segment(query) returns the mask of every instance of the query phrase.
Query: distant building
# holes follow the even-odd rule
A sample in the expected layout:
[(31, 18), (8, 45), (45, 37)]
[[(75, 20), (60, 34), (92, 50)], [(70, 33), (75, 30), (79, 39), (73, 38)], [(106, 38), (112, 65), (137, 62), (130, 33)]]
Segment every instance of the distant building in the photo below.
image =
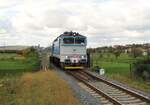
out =
[(148, 54), (148, 52), (144, 51), (142, 54), (143, 56), (147, 56)]

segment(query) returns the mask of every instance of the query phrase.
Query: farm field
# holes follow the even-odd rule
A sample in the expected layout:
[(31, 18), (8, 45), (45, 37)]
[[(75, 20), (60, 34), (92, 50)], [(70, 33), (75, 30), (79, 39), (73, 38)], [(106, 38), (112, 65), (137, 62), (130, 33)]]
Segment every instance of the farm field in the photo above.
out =
[(101, 55), (102, 54), (94, 53), (93, 56), (93, 66), (99, 65), (98, 66), (105, 69), (106, 70), (106, 74), (110, 75), (113, 74), (125, 75), (129, 75), (130, 73), (130, 66), (131, 62), (135, 61), (136, 60), (132, 58), (126, 54), (122, 54), (117, 58), (116, 59), (114, 55), (110, 53)]
[(0, 105), (79, 105), (79, 103), (75, 97), (74, 96), (72, 91), (66, 82), (59, 77), (58, 76), (55, 72), (55, 71), (50, 70), (45, 72), (44, 71), (31, 73), (24, 73), (13, 75), (13, 77), (10, 73), (9, 76), (1, 78), (0, 85)]
[[(150, 93), (150, 85), (149, 83), (145, 83), (143, 80), (139, 79), (134, 79), (134, 76), (133, 78), (131, 71), (132, 73), (132, 62), (136, 61), (138, 59), (144, 59), (144, 57), (138, 57), (135, 59), (126, 54), (121, 54), (117, 59), (113, 54), (109, 53), (101, 54), (95, 53), (91, 56), (93, 56), (93, 66), (98, 66), (105, 69), (105, 75), (111, 78), (127, 84), (132, 87), (145, 91)], [(131, 70), (130, 72), (130, 68), (131, 66)]]
[(17, 54), (15, 53), (0, 53), (0, 57), (1, 61), (3, 59), (9, 59), (17, 56)]
[[(106, 70), (106, 74), (111, 74), (109, 75), (114, 74), (126, 75), (130, 74), (130, 64), (126, 63), (111, 62), (102, 61), (104, 62), (100, 62), (97, 64), (101, 66), (100, 67), (104, 68)], [(97, 65), (96, 63), (95, 66)]]
[(13, 72), (18, 72), (22, 71), (20, 72), (30, 71), (38, 69), (39, 65), (39, 60), (38, 56), (36, 52), (29, 52), (29, 53), (23, 56), (24, 55), (20, 55), (16, 53), (0, 53), (0, 73), (9, 72), (7, 73), (12, 72), (15, 73)]
[(130, 72), (130, 65), (132, 69), (132, 62), (136, 61), (137, 60), (144, 59), (144, 57), (139, 57), (135, 58), (137, 59), (133, 58), (127, 54), (122, 54), (117, 58), (111, 53), (100, 54), (98, 53), (94, 53), (93, 55), (92, 53), (93, 61), (93, 66), (99, 65), (98, 66), (103, 68), (106, 69), (106, 73), (109, 74), (114, 74), (112, 73), (117, 74), (115, 73), (122, 75), (131, 73)]

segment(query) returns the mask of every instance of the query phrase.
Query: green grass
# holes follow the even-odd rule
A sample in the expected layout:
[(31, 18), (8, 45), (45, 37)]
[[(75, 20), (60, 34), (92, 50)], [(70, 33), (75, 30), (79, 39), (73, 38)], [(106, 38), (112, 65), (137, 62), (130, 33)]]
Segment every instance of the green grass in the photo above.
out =
[(121, 82), (128, 85), (128, 86), (138, 89), (142, 91), (144, 91), (148, 93), (150, 93), (150, 83), (147, 83), (140, 79), (135, 79), (128, 75), (128, 76), (117, 74), (109, 74), (105, 75), (108, 76), (108, 77)]
[(141, 57), (134, 58), (132, 57), (128, 54), (122, 53), (116, 60), (116, 56), (115, 58), (114, 54), (110, 53), (103, 53), (102, 55), (98, 53), (95, 53), (92, 55), (95, 62), (96, 60), (99, 61), (115, 62), (124, 63), (131, 63), (137, 60), (144, 59), (145, 59), (145, 58), (141, 56)]
[(107, 75), (108, 74), (114, 74), (127, 75), (130, 73), (130, 68), (129, 70), (130, 66), (128, 63), (124, 63), (112, 62), (98, 62), (98, 64), (100, 67), (105, 69)]
[(0, 61), (0, 69), (3, 70), (9, 70), (22, 69), (26, 68), (26, 66), (23, 61), (17, 60), (3, 60), (5, 61)]
[(96, 53), (94, 54), (93, 55), (93, 66), (99, 65), (98, 66), (105, 69), (107, 75), (108, 74), (113, 74), (128, 75), (130, 72), (130, 64), (133, 60), (134, 61), (131, 57), (126, 54), (121, 54), (119, 58), (118, 56), (117, 60), (116, 58), (113, 54), (109, 53), (104, 53), (101, 57), (100, 54)]
[[(109, 53), (104, 53), (101, 55), (98, 53), (94, 53), (93, 56), (93, 66), (98, 66), (105, 69), (107, 74), (118, 74), (125, 75), (123, 74), (127, 75), (131, 74), (130, 73), (130, 64), (131, 66), (132, 67), (132, 63), (137, 60), (142, 59), (144, 59), (144, 57), (140, 57), (134, 58), (130, 56), (127, 54), (122, 53), (117, 59), (114, 55), (115, 54)], [(131, 70), (133, 69), (131, 67)]]
[[(110, 53), (105, 53), (101, 54), (97, 53), (95, 53), (91, 56), (93, 56), (94, 61), (101, 61), (112, 62), (115, 60), (116, 60), (114, 55)], [(94, 62), (94, 63), (95, 63), (96, 62)]]
[(0, 59), (5, 59), (8, 58), (6, 59), (12, 58), (17, 56), (17, 54), (15, 53), (0, 53)]
[(38, 56), (36, 52), (31, 52), (26, 55), (24, 56), (17, 55), (16, 53), (0, 53), (0, 60), (1, 58), (0, 63), (0, 73), (9, 72), (17, 72), (22, 71), (20, 72), (25, 71), (32, 71), (38, 69), (40, 65), (39, 62), (40, 64)]

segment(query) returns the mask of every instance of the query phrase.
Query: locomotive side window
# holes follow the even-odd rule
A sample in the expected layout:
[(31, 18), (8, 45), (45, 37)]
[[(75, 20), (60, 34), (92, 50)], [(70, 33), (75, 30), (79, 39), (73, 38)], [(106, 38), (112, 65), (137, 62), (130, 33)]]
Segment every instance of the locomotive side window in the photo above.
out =
[(76, 37), (75, 39), (75, 43), (78, 44), (84, 44), (85, 42), (85, 38), (80, 37)]
[(70, 37), (66, 38), (63, 39), (64, 44), (74, 44), (74, 38), (72, 37), (68, 38)]

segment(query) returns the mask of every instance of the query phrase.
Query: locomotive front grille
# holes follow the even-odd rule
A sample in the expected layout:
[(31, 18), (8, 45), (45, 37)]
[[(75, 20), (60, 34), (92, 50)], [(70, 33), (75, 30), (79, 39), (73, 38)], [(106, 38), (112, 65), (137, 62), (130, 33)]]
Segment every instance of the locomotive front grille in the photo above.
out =
[(65, 62), (65, 63), (69, 64), (67, 63), (71, 63), (70, 59), (66, 59)]
[(74, 60), (73, 59), (73, 63), (76, 63), (78, 61)]

